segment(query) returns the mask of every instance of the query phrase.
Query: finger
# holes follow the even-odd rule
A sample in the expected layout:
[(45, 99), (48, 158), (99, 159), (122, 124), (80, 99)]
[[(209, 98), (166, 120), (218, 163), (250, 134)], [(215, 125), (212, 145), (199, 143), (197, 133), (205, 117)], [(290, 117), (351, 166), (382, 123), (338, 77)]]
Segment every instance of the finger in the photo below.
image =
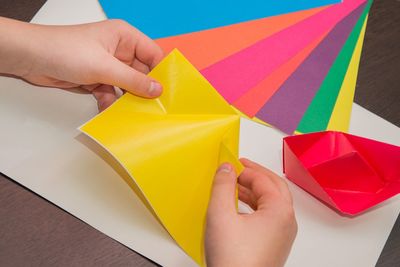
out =
[(158, 97), (162, 92), (162, 87), (160, 83), (142, 73), (127, 65), (110, 55), (107, 55), (106, 65), (100, 66), (99, 73), (96, 78), (100, 83), (107, 84), (119, 87), (131, 93), (142, 97), (151, 98)]
[[(242, 174), (239, 178), (239, 184), (248, 188), (253, 191), (253, 192), (257, 198), (261, 197), (265, 193), (266, 189), (273, 198), (279, 195), (285, 198), (288, 202), (292, 203), (292, 196), (289, 190), (287, 183), (280, 177), (271, 171), (267, 171), (259, 168), (255, 168), (251, 167), (246, 167)], [(268, 187), (264, 186), (268, 184)]]
[(162, 59), (164, 56), (163, 50), (151, 39), (137, 29), (125, 22), (116, 20), (115, 22), (118, 26), (120, 30), (120, 44), (125, 44), (135, 50), (135, 57), (151, 69), (155, 67)]
[(253, 195), (250, 190), (240, 185), (238, 187), (238, 194), (239, 200), (240, 200), (251, 207), (254, 210), (258, 209), (257, 208), (257, 204)]
[(150, 70), (149, 66), (148, 66), (140, 61), (141, 60), (135, 59), (134, 59), (132, 64), (131, 65), (132, 67), (138, 71), (139, 71), (145, 74), (148, 74)]
[(257, 163), (245, 158), (240, 159), (241, 162), (244, 166), (260, 172), (269, 177), (279, 188), (283, 193), (286, 191), (288, 191), (287, 183), (279, 176), (275, 173), (269, 169)]
[(101, 85), (91, 91), (97, 101), (98, 104), (98, 108), (100, 112), (104, 110), (110, 106), (117, 98), (116, 93), (113, 87), (114, 86), (106, 85)]
[(143, 33), (139, 32), (139, 38), (136, 49), (136, 57), (142, 62), (147, 65), (151, 69), (153, 69), (162, 59), (164, 57), (164, 53), (162, 49), (151, 39), (145, 35)]
[(90, 93), (96, 88), (99, 87), (100, 84), (91, 84), (87, 85), (82, 85), (79, 87), (85, 90)]
[(231, 214), (236, 213), (236, 205), (235, 200), (237, 179), (236, 174), (232, 166), (228, 163), (224, 163), (218, 169), (214, 179), (209, 205), (208, 212), (212, 214), (217, 214), (230, 212)]
[(269, 175), (267, 175), (259, 170), (252, 169), (248, 167), (244, 169), (238, 180), (239, 185), (241, 185), (249, 189), (252, 193), (256, 202), (257, 210), (261, 210), (266, 209), (278, 201), (283, 200), (292, 206), (292, 197), (290, 192), (286, 184), (280, 186), (273, 182)]
[(246, 166), (249, 168), (255, 169), (263, 173), (267, 176), (277, 185), (278, 185), (280, 191), (285, 198), (285, 199), (291, 203), (293, 202), (292, 194), (290, 192), (287, 182), (281, 177), (274, 172), (267, 168), (259, 164), (248, 159), (242, 158), (240, 160), (244, 166)]
[(277, 185), (267, 176), (258, 170), (253, 169), (246, 167), (242, 172), (238, 179), (238, 183), (252, 192), (252, 193), (256, 199), (263, 197), (264, 195), (271, 196), (275, 196), (280, 194), (280, 191)]
[(238, 183), (251, 191), (254, 198), (255, 204), (251, 205), (253, 209), (257, 211), (268, 210), (277, 200), (281, 199), (281, 194), (278, 186), (274, 183), (266, 176), (261, 174), (257, 171), (253, 170), (249, 168), (244, 169), (239, 178)]
[[(268, 174), (273, 174), (275, 176), (277, 175), (272, 171), (257, 163), (245, 158), (241, 158), (240, 160), (243, 165), (250, 168), (259, 170)], [(279, 180), (281, 180), (280, 178)]]

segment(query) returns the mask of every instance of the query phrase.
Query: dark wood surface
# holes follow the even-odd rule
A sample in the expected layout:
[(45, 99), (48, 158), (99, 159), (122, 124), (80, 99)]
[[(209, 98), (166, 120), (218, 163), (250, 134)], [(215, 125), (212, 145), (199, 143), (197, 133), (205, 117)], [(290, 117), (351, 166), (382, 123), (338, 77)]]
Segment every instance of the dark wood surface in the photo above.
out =
[(362, 54), (355, 98), (355, 102), (396, 125), (400, 128), (400, 0), (375, 0), (370, 11)]
[[(129, 266), (157, 266), (155, 264), (98, 231), (70, 214), (55, 206), (0, 173), (0, 266)], [(400, 0), (375, 0), (370, 13), (362, 55), (355, 99), (357, 103), (400, 127)], [(46, 0), (0, 0), (0, 15), (22, 20), (29, 21)], [(378, 262), (377, 267), (389, 267), (400, 266), (400, 219), (398, 218)]]
[(157, 265), (98, 231), (75, 217), (53, 205), (37, 195), (0, 174), (0, 266), (128, 266), (136, 266), (149, 267)]
[(47, 0), (0, 0), (0, 16), (16, 19), (24, 21), (30, 21), (36, 13), (42, 6), (46, 1)]

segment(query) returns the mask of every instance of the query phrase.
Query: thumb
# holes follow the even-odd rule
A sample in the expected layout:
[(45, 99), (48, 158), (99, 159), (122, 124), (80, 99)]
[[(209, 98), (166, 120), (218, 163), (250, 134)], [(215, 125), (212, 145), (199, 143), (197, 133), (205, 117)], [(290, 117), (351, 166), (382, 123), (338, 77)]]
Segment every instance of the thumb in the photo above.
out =
[(160, 83), (149, 77), (143, 73), (138, 71), (115, 58), (111, 57), (107, 64), (105, 70), (100, 72), (102, 72), (99, 78), (101, 83), (116, 86), (138, 96), (147, 98), (151, 98), (158, 97), (162, 92), (162, 87)]
[(221, 214), (229, 212), (232, 213), (236, 213), (236, 205), (235, 200), (237, 180), (236, 174), (232, 166), (228, 163), (224, 163), (218, 169), (214, 179), (213, 187), (209, 204), (208, 212), (212, 214)]

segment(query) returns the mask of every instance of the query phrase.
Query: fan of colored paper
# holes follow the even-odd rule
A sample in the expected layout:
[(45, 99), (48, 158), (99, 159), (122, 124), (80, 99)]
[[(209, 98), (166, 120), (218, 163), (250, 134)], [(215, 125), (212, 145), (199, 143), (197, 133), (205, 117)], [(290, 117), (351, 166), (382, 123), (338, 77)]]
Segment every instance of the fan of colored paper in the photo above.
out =
[(316, 0), (296, 1), (292, 0), (278, 1), (269, 1), (253, 0), (244, 2), (237, 0), (227, 2), (206, 0), (200, 3), (177, 1), (155, 1), (155, 13), (130, 12), (145, 8), (146, 2), (136, 3), (125, 0), (99, 0), (109, 18), (123, 18), (153, 38), (158, 38), (157, 42), (167, 53), (177, 47), (189, 60), (209, 81), (227, 101), (245, 116), (274, 126), (288, 134), (332, 130), (348, 131), (357, 76), (368, 14), (372, 0)]
[[(157, 0), (152, 2), (151, 12), (139, 12), (148, 9), (148, 2), (123, 0), (99, 0), (108, 17), (124, 19), (152, 38), (168, 53), (177, 47), (189, 61), (189, 63), (175, 50), (150, 75), (164, 84), (164, 93), (159, 100), (142, 100), (134, 96), (126, 95), (110, 108), (87, 124), (82, 129), (114, 155), (125, 168), (141, 191), (157, 217), (184, 251), (198, 263), (204, 265), (203, 237), (204, 231), (204, 220), (213, 173), (220, 162), (229, 161), (237, 164), (239, 122), (237, 113), (258, 122), (271, 125), (288, 134), (329, 130), (348, 131), (358, 70), (368, 15), (372, 0), (281, 0), (184, 1), (176, 0), (165, 1)], [(199, 161), (205, 167), (196, 176), (184, 177), (191, 170), (196, 169)]]

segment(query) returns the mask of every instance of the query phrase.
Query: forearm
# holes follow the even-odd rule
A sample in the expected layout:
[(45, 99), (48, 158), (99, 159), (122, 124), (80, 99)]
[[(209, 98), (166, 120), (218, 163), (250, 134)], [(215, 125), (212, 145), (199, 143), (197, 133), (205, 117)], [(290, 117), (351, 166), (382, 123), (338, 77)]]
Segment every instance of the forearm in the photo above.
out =
[(32, 26), (31, 24), (0, 17), (0, 73), (18, 76), (23, 76), (28, 73), (33, 63), (32, 50)]

